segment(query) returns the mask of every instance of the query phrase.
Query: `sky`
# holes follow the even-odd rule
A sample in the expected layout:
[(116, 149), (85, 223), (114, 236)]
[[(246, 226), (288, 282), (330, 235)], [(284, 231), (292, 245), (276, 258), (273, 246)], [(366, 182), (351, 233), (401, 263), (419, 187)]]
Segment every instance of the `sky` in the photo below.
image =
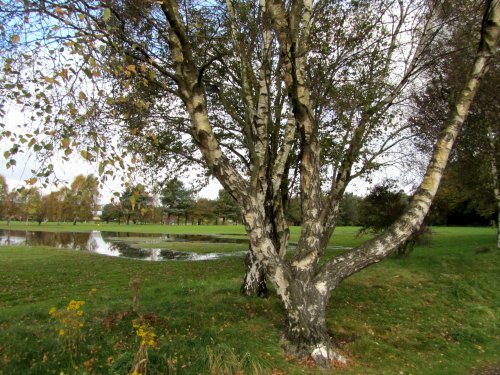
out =
[[(412, 176), (408, 175), (408, 170), (398, 170), (398, 168), (393, 166), (377, 173), (372, 176), (371, 182), (361, 179), (357, 179), (351, 182), (347, 191), (355, 194), (359, 196), (363, 196), (367, 194), (372, 186), (388, 178), (394, 179), (399, 181), (400, 185), (407, 193), (411, 193), (414, 187), (414, 182), (420, 179), (421, 171), (415, 171), (415, 175)], [(24, 181), (32, 177), (31, 169), (36, 169), (37, 165), (34, 155), (19, 154), (16, 167), (6, 168), (6, 160), (2, 158), (3, 154), (10, 146), (4, 141), (0, 146), (0, 172), (6, 179), (9, 189), (13, 189), (22, 187), (26, 185)], [(95, 167), (78, 155), (74, 155), (69, 162), (65, 162), (60, 159), (51, 160), (54, 166), (54, 176), (60, 181), (62, 181), (69, 186), (75, 177), (81, 174), (85, 175), (92, 174), (98, 176), (97, 168)], [(114, 192), (119, 192), (123, 191), (119, 178), (114, 181), (110, 180), (103, 183), (101, 190), (101, 196), (99, 202), (105, 204), (110, 202)], [(223, 188), (216, 180), (212, 178), (207, 185), (199, 191), (198, 196), (200, 198), (217, 199), (218, 191)], [(4, 122), (10, 127), (23, 120), (22, 115), (19, 111), (13, 110), (9, 110)], [(45, 193), (60, 189), (61, 185), (56, 186), (54, 185), (41, 190)], [(188, 186), (190, 178), (188, 177), (182, 181)]]
[[(372, 177), (371, 182), (361, 179), (353, 180), (346, 191), (362, 196), (367, 194), (372, 186), (388, 178), (394, 179), (398, 181), (402, 189), (409, 193), (413, 190), (415, 181), (420, 180), (422, 171), (414, 170), (415, 174), (411, 175), (408, 170), (398, 170), (398, 167), (393, 166), (376, 173)], [(24, 181), (32, 177), (31, 170), (37, 168), (37, 163), (35, 155), (19, 154), (16, 160), (18, 165), (6, 169), (6, 160), (2, 158), (4, 152), (11, 147), (4, 139), (0, 145), (0, 172), (6, 179), (9, 189), (14, 189), (26, 186)], [(97, 168), (90, 163), (86, 161), (79, 155), (74, 155), (69, 162), (65, 162), (61, 159), (57, 159), (51, 160), (54, 166), (54, 175), (57, 180), (63, 182), (69, 186), (75, 177), (81, 174), (86, 175), (93, 174), (98, 177)], [(109, 180), (102, 184), (101, 195), (99, 202), (103, 204), (109, 203), (114, 195), (112, 193), (123, 191), (119, 177), (115, 181)], [(12, 107), (7, 109), (5, 118), (2, 120), (11, 130), (15, 130), (15, 125), (24, 122), (23, 114), (16, 107)], [(216, 180), (212, 178), (207, 185), (199, 191), (198, 196), (200, 198), (217, 199), (218, 191), (223, 188)], [(61, 185), (54, 185), (42, 190), (44, 194), (51, 191), (60, 189)], [(183, 180), (188, 187), (190, 185), (189, 181), (195, 178), (194, 174), (192, 178), (187, 178)]]
[[(10, 190), (20, 188), (27, 185), (24, 181), (32, 177), (31, 169), (37, 169), (38, 164), (34, 155), (30, 155), (25, 153), (19, 153), (16, 158), (17, 164), (13, 167), (6, 168), (6, 159), (3, 158), (3, 154), (11, 147), (6, 140), (2, 140), (0, 147), (0, 174), (4, 176)], [(54, 164), (54, 178), (67, 184), (69, 186), (76, 176), (81, 174), (86, 175), (93, 174), (98, 177), (97, 169), (91, 164), (78, 155), (74, 155), (69, 162), (65, 162), (61, 159), (54, 158), (51, 162)], [(106, 181), (103, 185), (101, 189), (100, 203), (109, 203), (112, 197), (114, 192), (123, 190), (119, 178), (115, 181)], [(15, 125), (24, 122), (23, 114), (17, 108), (12, 107), (7, 109), (5, 118), (2, 120), (11, 130), (15, 130)], [(215, 179), (211, 179), (207, 185), (198, 193), (198, 197), (213, 199), (217, 198), (218, 192), (222, 187)], [(45, 193), (60, 189), (61, 185), (53, 185), (41, 190)], [(189, 177), (183, 181), (189, 186)]]
[[(379, 172), (374, 175), (370, 183), (362, 179), (353, 180), (346, 191), (362, 196), (367, 194), (372, 186), (388, 178), (399, 180), (401, 186), (407, 193), (411, 193), (415, 181), (419, 177), (413, 176), (405, 181), (401, 174), (407, 174), (409, 171), (402, 171), (397, 169), (397, 167), (392, 167)], [(6, 179), (9, 189), (13, 189), (22, 187), (26, 185), (24, 181), (32, 177), (31, 169), (36, 169), (37, 165), (34, 155), (20, 154), (17, 159), (17, 166), (6, 168), (6, 159), (0, 159), (0, 172)], [(54, 167), (54, 176), (60, 181), (64, 182), (69, 186), (75, 177), (81, 174), (85, 175), (92, 174), (98, 176), (97, 169), (78, 155), (74, 155), (69, 163), (56, 159), (52, 160)], [(101, 192), (100, 203), (105, 204), (110, 202), (114, 192), (121, 192), (123, 188), (120, 183), (119, 177), (115, 181), (109, 180), (102, 184)], [(198, 196), (200, 198), (217, 199), (218, 191), (223, 188), (216, 180), (212, 178), (207, 185), (199, 191)], [(23, 121), (22, 114), (15, 110), (7, 111), (5, 122), (9, 127), (18, 122)], [(45, 193), (59, 189), (62, 185), (53, 185), (41, 190)], [(10, 147), (5, 141), (0, 146), (1, 156)], [(183, 180), (188, 187), (190, 177)]]
[[(5, 165), (5, 159), (1, 160), (0, 165), (0, 172), (6, 179), (9, 189), (19, 188), (26, 185), (24, 181), (32, 177), (30, 170), (36, 168), (36, 162), (34, 156), (28, 157), (24, 154), (23, 157), (18, 158), (16, 166), (7, 169)], [(89, 163), (85, 161), (79, 156), (74, 156), (69, 163), (61, 160), (54, 160), (54, 174), (57, 179), (65, 182), (69, 186), (75, 177), (80, 174), (86, 175), (91, 174), (98, 175), (96, 169)], [(392, 168), (376, 174), (371, 184), (361, 179), (357, 179), (350, 184), (348, 190), (350, 192), (362, 196), (367, 194), (373, 185), (388, 178), (397, 178), (402, 184), (402, 188), (409, 193), (412, 189), (412, 183), (403, 181), (398, 175), (401, 171), (396, 170)], [(124, 190), (118, 181), (107, 181), (102, 185), (101, 192), (100, 203), (105, 204), (110, 202), (114, 192)], [(223, 188), (216, 180), (212, 178), (207, 185), (198, 194), (199, 198), (217, 199), (218, 191)], [(52, 190), (58, 190), (61, 186), (54, 185), (42, 190), (46, 193)], [(7, 148), (7, 145), (2, 144), (0, 148), (1, 156)], [(189, 178), (183, 180), (188, 187), (189, 185)]]
[[(17, 165), (14, 167), (6, 168), (4, 159), (0, 164), (0, 174), (4, 176), (10, 190), (26, 186), (24, 181), (32, 177), (31, 171), (36, 165), (33, 157), (17, 158)], [(69, 164), (57, 159), (54, 164), (54, 173), (58, 180), (65, 182), (69, 186), (75, 177), (81, 174), (85, 175), (92, 174), (97, 175), (96, 170), (88, 163), (82, 160), (78, 157), (74, 157)], [(124, 190), (118, 181), (106, 181), (101, 188), (101, 192), (100, 203), (109, 203), (113, 196), (113, 192)], [(222, 187), (216, 180), (211, 179), (208, 185), (206, 186), (198, 193), (198, 197), (213, 199), (217, 198), (218, 192)], [(52, 185), (42, 191), (46, 193), (53, 190), (58, 190), (61, 186)], [(2, 155), (7, 148), (2, 144), (0, 151)], [(188, 178), (184, 182), (189, 185)]]

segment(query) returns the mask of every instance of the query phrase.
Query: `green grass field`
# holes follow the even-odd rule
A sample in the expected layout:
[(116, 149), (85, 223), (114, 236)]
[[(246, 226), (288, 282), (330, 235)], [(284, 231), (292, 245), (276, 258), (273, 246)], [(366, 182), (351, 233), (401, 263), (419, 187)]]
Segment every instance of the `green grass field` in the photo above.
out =
[[(239, 289), (244, 267), (241, 258), (225, 258), (215, 261), (193, 262), (149, 262), (39, 247), (0, 247), (0, 374), (128, 374), (140, 341), (133, 328), (133, 321), (140, 314), (157, 335), (157, 346), (148, 349), (148, 374), (325, 374), (333, 372), (310, 367), (284, 355), (279, 342), (284, 313), (277, 298), (257, 299), (239, 296)], [(431, 243), (417, 248), (407, 259), (390, 258), (365, 270), (345, 281), (332, 295), (327, 314), (328, 323), (343, 352), (350, 360), (348, 367), (334, 370), (336, 374), (434, 374), (451, 375), (470, 374), (480, 368), (499, 365), (500, 340), (500, 251), (495, 249), (495, 231), (489, 228), (434, 228)], [(245, 234), (241, 226), (194, 226), (102, 225), (98, 229), (114, 231), (119, 229), (136, 232)], [(64, 323), (48, 315), (52, 306), (64, 311), (71, 300), (83, 300), (84, 316), (75, 318), (84, 325), (71, 330), (72, 321)], [(332, 244), (346, 246), (361, 242), (356, 228), (340, 228)], [(132, 292), (129, 284), (131, 279), (141, 279), (137, 314), (133, 312)], [(43, 224), (29, 225), (28, 229), (75, 230), (72, 225)], [(184, 251), (204, 251), (185, 244), (179, 243)], [(25, 223), (12, 225), (11, 229), (27, 229)], [(79, 225), (78, 230), (97, 229), (91, 225)], [(299, 228), (292, 228), (292, 240), (296, 239)], [(65, 336), (58, 335), (65, 328)]]

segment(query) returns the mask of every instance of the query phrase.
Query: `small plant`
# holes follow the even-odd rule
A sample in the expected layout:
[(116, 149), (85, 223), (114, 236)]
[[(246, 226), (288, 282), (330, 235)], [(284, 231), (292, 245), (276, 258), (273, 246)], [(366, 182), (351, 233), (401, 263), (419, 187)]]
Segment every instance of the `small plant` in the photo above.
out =
[(53, 306), (49, 311), (49, 315), (57, 322), (57, 330), (59, 338), (65, 343), (72, 360), (73, 360), (78, 351), (78, 345), (83, 339), (83, 335), (81, 331), (82, 327), (84, 327), (84, 318), (85, 314), (81, 307), (86, 304), (84, 300), (71, 300), (68, 304), (66, 308), (59, 309)]
[(152, 348), (156, 347), (157, 343), (157, 336), (155, 332), (153, 327), (150, 326), (148, 322), (145, 321), (143, 317), (141, 317), (132, 321), (135, 332), (137, 337), (140, 341), (140, 345), (138, 350), (134, 358), (131, 371), (130, 370), (129, 375), (146, 375), (147, 371), (148, 360), (148, 348)]
[(134, 278), (130, 280), (129, 285), (131, 289), (132, 297), (132, 308), (133, 312), (137, 313), (139, 308), (139, 295), (141, 284), (141, 279), (137, 278)]

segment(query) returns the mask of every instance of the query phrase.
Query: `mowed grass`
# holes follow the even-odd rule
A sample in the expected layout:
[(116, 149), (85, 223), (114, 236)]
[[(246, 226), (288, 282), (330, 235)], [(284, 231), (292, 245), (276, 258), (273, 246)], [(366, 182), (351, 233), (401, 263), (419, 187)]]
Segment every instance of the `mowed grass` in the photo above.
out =
[[(224, 374), (250, 374), (332, 374), (286, 357), (278, 343), (285, 315), (279, 301), (273, 294), (267, 299), (248, 298), (238, 295), (245, 265), (240, 257), (200, 262), (148, 262), (40, 247), (14, 247), (0, 247), (0, 374), (127, 374), (139, 345), (131, 323), (138, 315), (132, 311), (132, 294), (129, 284), (131, 279), (141, 279), (139, 311), (154, 329), (158, 337), (157, 347), (148, 350), (149, 360), (148, 374)], [(495, 249), (495, 231), (489, 228), (434, 228), (431, 243), (417, 248), (407, 259), (390, 258), (349, 278), (332, 294), (327, 313), (328, 324), (342, 351), (350, 359), (348, 367), (335, 369), (335, 374), (471, 374), (475, 369), (499, 365), (500, 341), (500, 251)], [(65, 308), (72, 299), (85, 301), (85, 324), (81, 329), (77, 349), (71, 357), (63, 337), (58, 335), (59, 325), (47, 314), (51, 307)], [(218, 234), (244, 234), (239, 226), (159, 226), (180, 233), (199, 233), (216, 227)], [(354, 245), (363, 239), (355, 237), (357, 228), (340, 228), (337, 237), (331, 244), (345, 246)], [(135, 231), (141, 227), (154, 229), (146, 226), (128, 226)], [(298, 234), (298, 228), (292, 228), (292, 238)], [(185, 251), (191, 251), (189, 244), (183, 243)]]

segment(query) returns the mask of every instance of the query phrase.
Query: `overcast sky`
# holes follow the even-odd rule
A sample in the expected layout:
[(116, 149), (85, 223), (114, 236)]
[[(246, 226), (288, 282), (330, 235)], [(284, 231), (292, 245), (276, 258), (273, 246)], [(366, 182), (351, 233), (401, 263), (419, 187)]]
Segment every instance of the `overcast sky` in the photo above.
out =
[[(19, 153), (16, 158), (17, 163), (15, 167), (6, 168), (6, 161), (3, 157), (4, 152), (8, 150), (11, 146), (7, 141), (3, 140), (0, 146), (0, 172), (6, 179), (9, 189), (13, 189), (20, 188), (26, 185), (25, 181), (33, 176), (31, 170), (37, 170), (37, 162), (35, 156), (23, 153)], [(84, 160), (78, 155), (74, 155), (69, 162), (65, 162), (61, 159), (53, 158), (55, 159), (50, 161), (54, 164), (54, 178), (69, 185), (77, 175), (98, 175), (96, 168), (88, 162)], [(107, 181), (102, 185), (100, 203), (108, 203), (113, 195), (113, 192), (123, 190), (119, 178), (115, 181)], [(15, 131), (15, 125), (24, 122), (23, 114), (14, 108), (8, 108), (6, 117), (3, 122), (13, 131)], [(218, 182), (212, 179), (209, 184), (200, 191), (198, 195), (200, 197), (215, 199), (221, 186)], [(53, 190), (57, 190), (61, 187), (55, 185), (43, 190), (46, 192)], [(184, 181), (189, 187), (189, 181)]]
[[(0, 173), (5, 177), (10, 189), (19, 188), (25, 186), (25, 180), (32, 177), (31, 170), (37, 168), (37, 162), (34, 155), (18, 154), (16, 166), (7, 169), (5, 165), (6, 161), (3, 157), (3, 153), (11, 147), (7, 142), (3, 142), (0, 146)], [(360, 178), (352, 182), (348, 187), (348, 191), (361, 196), (367, 194), (372, 185), (380, 182), (388, 178), (399, 180), (401, 186), (407, 193), (411, 193), (412, 187), (412, 181), (419, 180), (420, 171), (416, 171), (414, 176), (408, 175), (408, 170), (404, 171), (400, 170), (396, 167), (392, 167), (376, 173), (370, 184)], [(54, 166), (54, 175), (57, 180), (65, 183), (69, 186), (75, 177), (80, 174), (87, 175), (92, 174), (98, 176), (97, 169), (78, 155), (74, 155), (70, 162), (65, 162), (60, 159), (51, 160)], [(119, 177), (115, 181), (109, 180), (102, 185), (100, 203), (108, 203), (113, 196), (113, 192), (120, 192), (124, 189), (121, 186)], [(218, 191), (223, 187), (214, 179), (211, 179), (210, 183), (199, 192), (198, 197), (214, 199), (218, 196)], [(4, 120), (5, 124), (14, 131), (16, 124), (24, 122), (23, 115), (20, 111), (11, 108), (7, 110), (7, 115)], [(44, 194), (51, 190), (57, 190), (61, 186), (52, 186), (44, 190)], [(183, 181), (190, 187), (189, 178)]]

